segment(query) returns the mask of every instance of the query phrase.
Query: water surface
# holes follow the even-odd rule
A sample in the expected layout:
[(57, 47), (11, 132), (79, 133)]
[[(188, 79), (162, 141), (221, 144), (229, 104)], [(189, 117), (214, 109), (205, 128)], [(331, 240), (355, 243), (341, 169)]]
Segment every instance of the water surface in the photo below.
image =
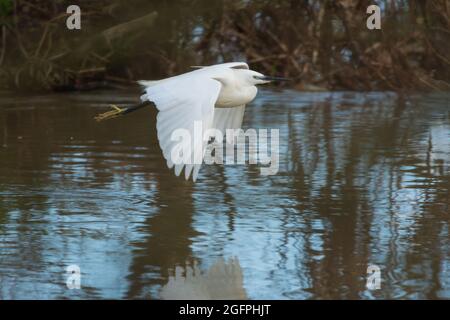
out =
[[(150, 109), (99, 124), (92, 119), (110, 103), (129, 104), (136, 102), (137, 92), (110, 91), (79, 94), (24, 96), (5, 92), (0, 94), (0, 298), (50, 298), (171, 298), (171, 292), (185, 292), (190, 297), (229, 297), (257, 299), (287, 299), (450, 298), (450, 94), (420, 94), (402, 98), (390, 93), (301, 93), (293, 91), (278, 92), (266, 90), (246, 109), (244, 128), (278, 128), (280, 132), (280, 169), (275, 176), (261, 176), (258, 165), (204, 166), (195, 184), (176, 177), (165, 167), (155, 134), (155, 112)], [(79, 265), (82, 275), (80, 291), (67, 289), (65, 267), (72, 264)], [(381, 271), (381, 290), (366, 289), (368, 265), (378, 265)], [(208, 281), (231, 284), (226, 291), (222, 285), (207, 285)]]

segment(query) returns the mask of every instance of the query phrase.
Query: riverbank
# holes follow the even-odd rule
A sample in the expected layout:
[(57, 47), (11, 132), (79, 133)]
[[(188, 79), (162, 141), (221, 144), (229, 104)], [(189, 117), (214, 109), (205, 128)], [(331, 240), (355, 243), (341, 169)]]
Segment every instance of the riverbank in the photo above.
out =
[(168, 3), (157, 1), (133, 0), (133, 7), (123, 0), (105, 1), (76, 1), (81, 10), (81, 30), (66, 29), (67, 9), (72, 1), (53, 2), (40, 0), (1, 0), (0, 5), (0, 87), (19, 90), (46, 91), (89, 90), (110, 87), (127, 87), (139, 79), (156, 79), (188, 71), (191, 65), (211, 64), (223, 61), (247, 61), (253, 69), (266, 73), (292, 78), (294, 87), (301, 90), (394, 90), (450, 90), (450, 61), (446, 57), (450, 49), (450, 10), (448, 2), (439, 0), (423, 1), (377, 1), (382, 9), (382, 30), (368, 30), (366, 26), (366, 8), (374, 1), (317, 1), (313, 3), (296, 1), (197, 1), (193, 3), (181, 0)]

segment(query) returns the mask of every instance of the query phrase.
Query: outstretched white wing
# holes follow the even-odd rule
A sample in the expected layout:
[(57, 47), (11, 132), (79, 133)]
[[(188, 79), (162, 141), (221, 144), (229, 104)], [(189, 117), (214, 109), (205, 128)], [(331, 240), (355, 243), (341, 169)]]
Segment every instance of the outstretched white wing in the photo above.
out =
[(226, 133), (226, 129), (240, 129), (242, 125), (245, 109), (245, 105), (231, 108), (215, 108), (214, 114), (214, 118), (213, 127), (222, 131), (224, 137)]
[(231, 137), (227, 137), (227, 129), (241, 129), (242, 124), (245, 110), (245, 105), (231, 108), (215, 108), (214, 115), (213, 128), (217, 129), (221, 131), (223, 135), (223, 140), (226, 144), (226, 149), (231, 148), (233, 149), (236, 142), (236, 138), (240, 134), (239, 132), (237, 136), (235, 131)]
[[(219, 94), (221, 87), (220, 82), (207, 77), (174, 77), (146, 87), (145, 93), (141, 98), (142, 101), (150, 101), (154, 103), (159, 111), (157, 118), (157, 131), (159, 143), (169, 168), (175, 167), (175, 173), (178, 177), (185, 166), (185, 177), (187, 181), (192, 173), (192, 177), (195, 182), (201, 166), (207, 141), (203, 139), (203, 133), (213, 126), (214, 112), (214, 106)], [(175, 150), (179, 150), (190, 150), (190, 161), (175, 164), (172, 155)], [(171, 141), (172, 133), (178, 129), (183, 129), (190, 134), (191, 140)], [(200, 141), (195, 135), (198, 131), (194, 132), (194, 126), (195, 124), (202, 129)], [(185, 145), (190, 142), (190, 146)]]

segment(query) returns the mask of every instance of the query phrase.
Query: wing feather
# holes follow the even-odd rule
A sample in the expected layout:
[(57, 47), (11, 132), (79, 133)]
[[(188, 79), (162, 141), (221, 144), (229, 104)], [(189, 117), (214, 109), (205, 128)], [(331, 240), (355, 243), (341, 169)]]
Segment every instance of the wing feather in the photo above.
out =
[(224, 135), (226, 134), (226, 129), (239, 129), (241, 128), (245, 111), (245, 105), (231, 108), (215, 108), (214, 115), (214, 122), (213, 127), (217, 129), (221, 130)]
[[(207, 141), (202, 139), (199, 146), (198, 141), (194, 140), (194, 125), (195, 121), (199, 121), (202, 125), (203, 132), (212, 127), (214, 115), (214, 106), (220, 91), (221, 85), (219, 81), (206, 77), (174, 77), (149, 86), (145, 88), (145, 93), (140, 99), (144, 101), (148, 100), (154, 103), (159, 111), (157, 118), (157, 131), (159, 143), (169, 168), (175, 167), (175, 173), (178, 177), (185, 166), (185, 179), (188, 180), (192, 172), (192, 177), (195, 182), (202, 163), (193, 163), (193, 159), (203, 159), (205, 148)], [(172, 161), (172, 152), (175, 147), (182, 148), (186, 145), (186, 140), (184, 144), (179, 141), (171, 141), (172, 133), (178, 129), (185, 129), (190, 133), (191, 139), (190, 158), (192, 162), (176, 164)]]

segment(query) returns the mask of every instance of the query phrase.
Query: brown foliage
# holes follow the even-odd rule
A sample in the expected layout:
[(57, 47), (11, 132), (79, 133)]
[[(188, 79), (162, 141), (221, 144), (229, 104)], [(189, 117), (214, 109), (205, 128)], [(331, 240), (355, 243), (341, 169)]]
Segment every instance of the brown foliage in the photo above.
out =
[[(169, 2), (136, 0), (131, 6), (129, 1), (77, 1), (82, 9), (82, 31), (70, 31), (65, 28), (66, 8), (70, 1), (16, 0), (12, 12), (0, 16), (0, 85), (21, 88), (70, 89), (89, 89), (113, 82), (117, 87), (141, 78), (154, 79), (186, 71), (190, 65), (216, 63), (221, 61), (246, 60), (255, 69), (268, 74), (274, 74), (295, 79), (300, 89), (349, 89), (353, 90), (450, 89), (450, 59), (448, 55), (450, 43), (450, 6), (447, 0), (372, 1), (368, 0), (315, 1), (283, 0), (177, 1)], [(382, 9), (382, 30), (368, 30), (366, 26), (366, 7), (371, 4), (378, 4)]]

